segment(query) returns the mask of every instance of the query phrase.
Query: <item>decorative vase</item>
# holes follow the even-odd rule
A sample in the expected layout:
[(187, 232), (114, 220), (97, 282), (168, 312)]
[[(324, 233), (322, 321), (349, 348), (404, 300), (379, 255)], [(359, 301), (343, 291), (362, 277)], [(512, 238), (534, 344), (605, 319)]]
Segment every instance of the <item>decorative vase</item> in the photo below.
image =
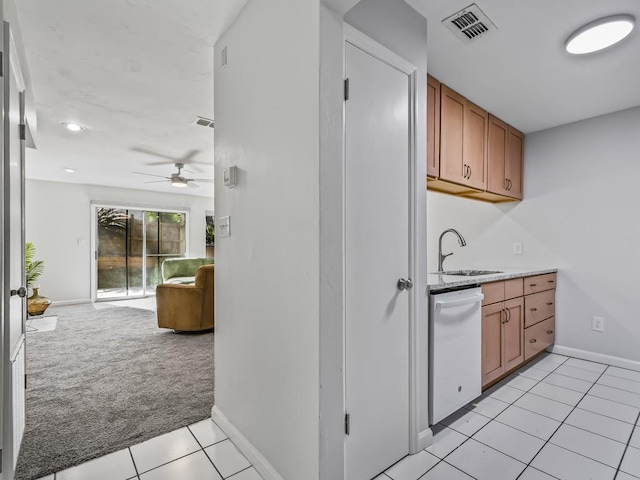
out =
[(35, 316), (42, 315), (47, 309), (50, 305), (51, 301), (49, 298), (39, 295), (39, 287), (33, 287), (33, 295), (27, 298), (27, 311), (30, 316)]

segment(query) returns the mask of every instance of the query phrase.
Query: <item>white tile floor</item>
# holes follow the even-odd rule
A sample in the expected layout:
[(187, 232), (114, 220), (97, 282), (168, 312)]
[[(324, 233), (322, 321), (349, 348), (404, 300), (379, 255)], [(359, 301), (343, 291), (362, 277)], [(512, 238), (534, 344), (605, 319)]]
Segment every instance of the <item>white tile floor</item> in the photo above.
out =
[(487, 391), (479, 398), (434, 427), (434, 444), (418, 455), (406, 457), (379, 476), (376, 480), (591, 480), (640, 480), (640, 372), (633, 371), (553, 354), (546, 354)]
[(209, 419), (200, 422), (154, 438), (120, 451), (93, 460), (72, 468), (42, 478), (41, 480), (200, 480), (263, 480), (250, 463), (236, 448), (217, 425)]
[[(487, 391), (479, 398), (434, 427), (434, 443), (425, 450), (404, 458), (375, 479), (384, 480), (640, 480), (640, 372), (633, 371), (553, 354), (546, 354)], [(213, 422), (209, 419), (44, 478), (44, 480), (176, 480), (261, 480), (260, 475)]]

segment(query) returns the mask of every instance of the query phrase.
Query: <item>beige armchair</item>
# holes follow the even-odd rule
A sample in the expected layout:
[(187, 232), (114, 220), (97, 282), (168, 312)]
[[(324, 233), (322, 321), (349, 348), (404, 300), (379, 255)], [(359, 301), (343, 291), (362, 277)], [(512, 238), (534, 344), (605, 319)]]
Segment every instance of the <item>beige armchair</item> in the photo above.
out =
[(161, 284), (157, 286), (156, 295), (158, 326), (162, 328), (169, 328), (178, 331), (199, 331), (213, 328), (214, 324), (214, 264), (200, 266), (196, 272), (194, 285), (168, 284)]

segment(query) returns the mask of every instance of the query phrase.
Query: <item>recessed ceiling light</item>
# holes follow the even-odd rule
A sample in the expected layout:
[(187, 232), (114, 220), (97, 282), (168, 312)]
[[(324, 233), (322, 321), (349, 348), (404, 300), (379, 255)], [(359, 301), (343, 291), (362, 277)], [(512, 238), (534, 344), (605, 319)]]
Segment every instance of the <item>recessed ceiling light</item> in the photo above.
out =
[(565, 47), (568, 53), (578, 55), (586, 54), (605, 49), (619, 42), (628, 36), (633, 30), (635, 23), (635, 19), (632, 15), (621, 14), (602, 18), (586, 25), (577, 30), (569, 37), (565, 43)]
[(72, 122), (63, 122), (62, 125), (68, 130), (74, 132), (78, 132), (83, 130), (87, 128), (80, 124)]
[(76, 171), (75, 169), (71, 168), (64, 168), (64, 171), (67, 173), (75, 173)]

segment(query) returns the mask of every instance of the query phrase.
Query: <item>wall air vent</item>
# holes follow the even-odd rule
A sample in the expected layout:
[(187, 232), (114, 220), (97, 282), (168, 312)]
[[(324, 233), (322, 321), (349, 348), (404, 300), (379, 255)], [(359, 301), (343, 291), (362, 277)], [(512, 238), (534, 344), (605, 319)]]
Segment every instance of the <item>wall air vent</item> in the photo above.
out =
[(498, 29), (495, 25), (482, 11), (478, 6), (474, 3), (460, 11), (453, 14), (442, 21), (443, 24), (465, 43), (468, 43), (474, 40), (488, 35)]
[(201, 126), (207, 127), (214, 128), (214, 120), (199, 116), (197, 116), (193, 121), (194, 124)]

